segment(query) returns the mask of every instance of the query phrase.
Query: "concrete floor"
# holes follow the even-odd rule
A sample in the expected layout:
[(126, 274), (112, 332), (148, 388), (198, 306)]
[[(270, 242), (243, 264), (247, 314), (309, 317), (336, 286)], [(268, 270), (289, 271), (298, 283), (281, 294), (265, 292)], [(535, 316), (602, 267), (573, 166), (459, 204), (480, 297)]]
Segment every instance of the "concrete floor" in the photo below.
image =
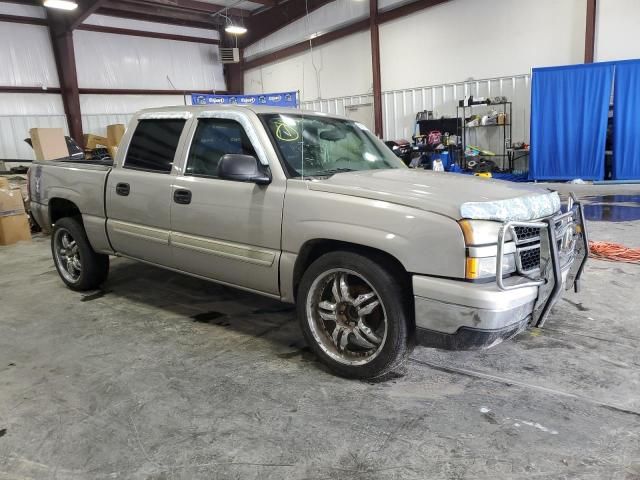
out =
[[(103, 290), (86, 296), (66, 289), (53, 268), (47, 237), (0, 250), (0, 479), (330, 479), (490, 479), (503, 478), (640, 479), (640, 266), (592, 260), (587, 269), (581, 295), (570, 293), (557, 305), (545, 329), (531, 331), (486, 352), (449, 352), (417, 347), (404, 371), (384, 383), (349, 381), (332, 376), (313, 357), (304, 345), (291, 308), (273, 301), (118, 258), (112, 261), (111, 277)], [(592, 237), (639, 246), (640, 221), (590, 222)]]

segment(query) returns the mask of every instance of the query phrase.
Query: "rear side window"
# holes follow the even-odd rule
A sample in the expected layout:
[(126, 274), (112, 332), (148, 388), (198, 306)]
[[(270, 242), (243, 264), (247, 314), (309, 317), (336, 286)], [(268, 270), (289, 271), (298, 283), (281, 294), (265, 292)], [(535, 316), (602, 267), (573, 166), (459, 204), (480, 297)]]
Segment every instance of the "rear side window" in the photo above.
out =
[(162, 173), (170, 173), (180, 136), (186, 121), (182, 119), (152, 119), (139, 121), (129, 145), (123, 168), (128, 168), (152, 171)]
[(235, 120), (210, 118), (199, 120), (189, 154), (185, 175), (217, 177), (217, 171), (220, 158), (226, 154), (242, 154), (256, 156), (256, 153), (242, 125)]

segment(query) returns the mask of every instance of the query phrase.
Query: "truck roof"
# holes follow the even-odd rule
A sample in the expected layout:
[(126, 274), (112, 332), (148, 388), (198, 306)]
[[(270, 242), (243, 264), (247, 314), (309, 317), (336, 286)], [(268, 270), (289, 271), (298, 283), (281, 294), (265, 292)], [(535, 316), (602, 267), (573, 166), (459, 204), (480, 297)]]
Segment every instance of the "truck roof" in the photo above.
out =
[(194, 115), (209, 111), (236, 111), (236, 112), (249, 110), (257, 114), (296, 114), (317, 115), (340, 119), (347, 119), (343, 116), (288, 107), (276, 107), (250, 104), (242, 105), (189, 105), (158, 107), (139, 110), (138, 115), (142, 114), (182, 112), (188, 112)]

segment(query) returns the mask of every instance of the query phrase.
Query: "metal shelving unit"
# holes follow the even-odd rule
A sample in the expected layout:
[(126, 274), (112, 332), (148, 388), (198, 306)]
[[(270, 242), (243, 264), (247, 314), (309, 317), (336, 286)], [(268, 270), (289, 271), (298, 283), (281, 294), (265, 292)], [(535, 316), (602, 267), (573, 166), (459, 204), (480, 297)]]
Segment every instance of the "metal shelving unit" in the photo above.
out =
[[(467, 157), (465, 153), (468, 142), (468, 134), (470, 130), (489, 128), (497, 128), (501, 135), (501, 150), (492, 155), (481, 155), (477, 156), (487, 159), (500, 158), (500, 166), (501, 170), (505, 170), (505, 161), (508, 169), (512, 168), (508, 150), (510, 148), (511, 136), (512, 106), (512, 102), (492, 103), (484, 102), (465, 106), (457, 106), (456, 114), (458, 118), (462, 119), (460, 130), (461, 146), (463, 161), (462, 168), (467, 169)], [(505, 114), (505, 121), (501, 124), (498, 123), (494, 124), (471, 126), (466, 125), (467, 112), (471, 113), (474, 109), (479, 107), (490, 108), (502, 107), (502, 111), (497, 112)]]

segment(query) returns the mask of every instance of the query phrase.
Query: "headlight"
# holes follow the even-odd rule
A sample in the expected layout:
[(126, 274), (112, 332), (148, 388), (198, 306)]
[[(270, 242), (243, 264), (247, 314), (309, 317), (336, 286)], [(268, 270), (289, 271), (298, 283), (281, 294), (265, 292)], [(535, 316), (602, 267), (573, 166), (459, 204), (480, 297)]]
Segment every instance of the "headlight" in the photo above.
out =
[[(496, 244), (498, 240), (498, 234), (503, 224), (495, 221), (477, 220), (461, 220), (459, 223), (463, 233), (466, 245), (477, 245)], [(511, 241), (511, 232), (506, 232), (505, 241)]]
[[(499, 222), (480, 220), (463, 220), (459, 222), (467, 246), (468, 254), (466, 261), (466, 278), (472, 280), (491, 278), (496, 276), (497, 266), (497, 248), (498, 236), (503, 224)], [(515, 247), (513, 243), (505, 243), (506, 251), (503, 255), (502, 266), (503, 276), (516, 271)], [(505, 241), (510, 242), (512, 238), (510, 232), (506, 232)]]
[[(479, 258), (467, 257), (466, 262), (466, 279), (473, 280), (496, 277), (497, 263), (497, 257), (487, 257)], [(509, 274), (516, 271), (516, 262), (514, 253), (513, 253), (503, 255), (502, 271), (503, 275)]]

